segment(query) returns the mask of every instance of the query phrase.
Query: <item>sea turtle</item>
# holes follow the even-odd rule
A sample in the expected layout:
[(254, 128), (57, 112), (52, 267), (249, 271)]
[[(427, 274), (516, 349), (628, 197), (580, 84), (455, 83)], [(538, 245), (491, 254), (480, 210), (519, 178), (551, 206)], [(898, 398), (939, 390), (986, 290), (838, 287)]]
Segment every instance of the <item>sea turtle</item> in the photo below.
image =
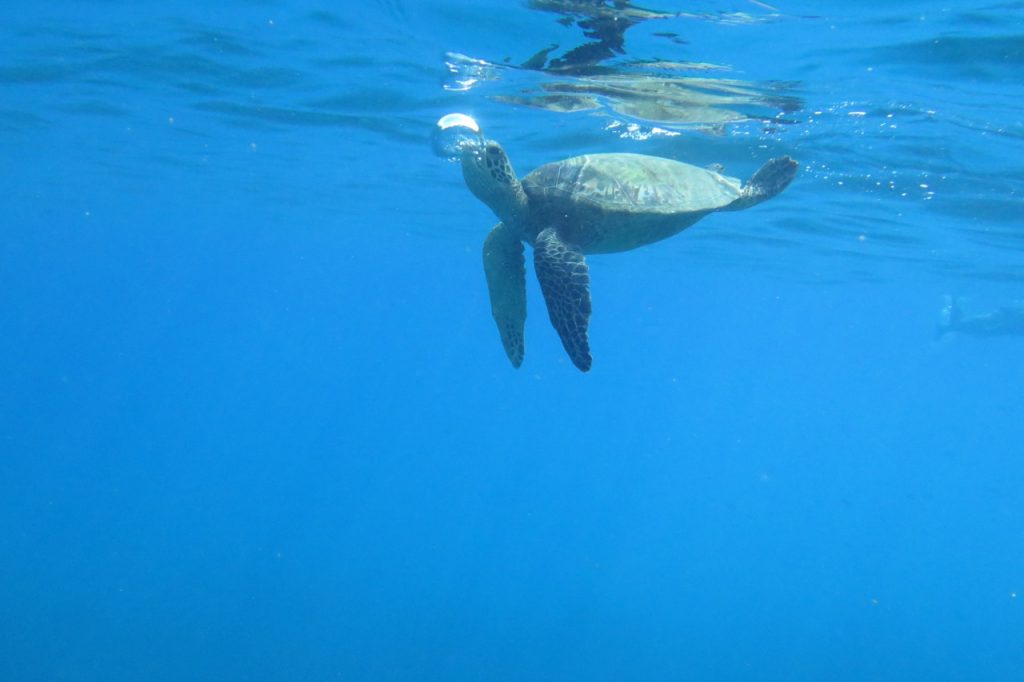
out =
[(769, 161), (744, 184), (715, 171), (660, 157), (630, 153), (609, 153), (584, 155), (543, 165), (519, 181), (503, 148), (495, 141), (482, 139), (461, 148), (461, 164), (466, 185), (501, 219), (484, 241), (483, 259), (493, 315), (507, 356), (516, 368), (524, 358), (524, 327), (526, 312), (524, 241), (533, 247), (535, 269), (552, 323), (573, 363), (582, 371), (589, 371), (592, 362), (588, 340), (588, 326), (591, 310), (588, 267), (583, 254), (622, 252), (673, 236), (713, 211), (746, 209), (776, 195), (789, 185), (799, 165), (786, 155)]

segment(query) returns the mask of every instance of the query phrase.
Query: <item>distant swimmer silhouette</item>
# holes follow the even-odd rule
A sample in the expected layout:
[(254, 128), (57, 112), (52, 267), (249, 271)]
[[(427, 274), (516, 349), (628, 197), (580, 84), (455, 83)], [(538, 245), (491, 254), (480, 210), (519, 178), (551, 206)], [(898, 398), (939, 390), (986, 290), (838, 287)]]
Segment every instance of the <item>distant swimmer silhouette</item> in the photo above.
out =
[(1024, 301), (1015, 301), (983, 314), (969, 315), (964, 312), (965, 298), (946, 295), (941, 313), (937, 332), (937, 339), (952, 333), (957, 333), (980, 337), (1015, 336), (1024, 336)]

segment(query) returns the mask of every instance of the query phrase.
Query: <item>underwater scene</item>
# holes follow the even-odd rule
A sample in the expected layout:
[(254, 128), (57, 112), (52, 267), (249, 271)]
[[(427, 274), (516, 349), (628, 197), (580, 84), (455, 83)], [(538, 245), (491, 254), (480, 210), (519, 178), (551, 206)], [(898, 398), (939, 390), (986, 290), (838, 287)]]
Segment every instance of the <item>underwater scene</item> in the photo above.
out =
[(15, 682), (539, 681), (908, 682), (1024, 680), (1024, 1), (566, 0), (167, 1), (7, 3), (0, 34), (0, 680)]

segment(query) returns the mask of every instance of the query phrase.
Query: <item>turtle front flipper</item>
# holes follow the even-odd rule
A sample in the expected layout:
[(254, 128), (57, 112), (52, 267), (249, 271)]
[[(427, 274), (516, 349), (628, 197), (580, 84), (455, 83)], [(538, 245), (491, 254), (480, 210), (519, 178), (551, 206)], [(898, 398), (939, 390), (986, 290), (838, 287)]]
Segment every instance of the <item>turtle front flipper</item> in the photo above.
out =
[(484, 243), (483, 260), (493, 315), (506, 353), (513, 365), (518, 368), (524, 359), (524, 329), (526, 314), (525, 264), (523, 244), (514, 232), (503, 223), (499, 223), (489, 234)]
[(588, 340), (588, 325), (591, 312), (591, 299), (589, 285), (589, 270), (582, 253), (564, 242), (553, 228), (546, 228), (537, 235), (534, 248), (535, 269), (547, 306), (551, 321), (574, 365), (584, 372), (589, 370), (592, 362)]

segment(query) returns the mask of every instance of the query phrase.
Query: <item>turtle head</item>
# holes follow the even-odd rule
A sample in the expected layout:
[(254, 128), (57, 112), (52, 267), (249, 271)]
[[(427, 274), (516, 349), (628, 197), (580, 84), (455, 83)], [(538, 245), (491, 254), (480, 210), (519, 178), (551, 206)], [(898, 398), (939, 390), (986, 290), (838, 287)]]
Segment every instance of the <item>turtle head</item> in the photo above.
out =
[(498, 143), (491, 140), (486, 140), (476, 144), (465, 145), (462, 150), (461, 159), (463, 174), (466, 183), (475, 196), (488, 206), (500, 220), (511, 226), (518, 226), (527, 210), (527, 198), (504, 150)]

